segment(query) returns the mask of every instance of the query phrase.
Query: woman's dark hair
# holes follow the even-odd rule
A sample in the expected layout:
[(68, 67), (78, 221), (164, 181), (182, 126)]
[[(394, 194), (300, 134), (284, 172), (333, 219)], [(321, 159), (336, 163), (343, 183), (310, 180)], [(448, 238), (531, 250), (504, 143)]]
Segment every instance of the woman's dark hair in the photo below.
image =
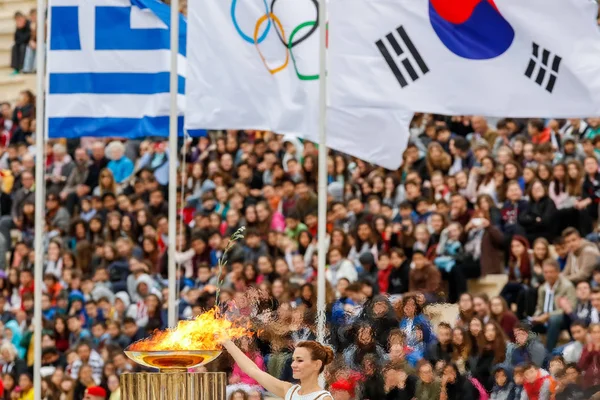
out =
[(415, 307), (415, 316), (416, 316), (422, 313), (422, 307), (420, 306), (416, 296), (412, 295), (408, 295), (403, 298), (401, 302), (396, 303), (396, 311), (397, 315), (401, 318), (404, 318), (404, 309), (410, 300), (414, 303)]

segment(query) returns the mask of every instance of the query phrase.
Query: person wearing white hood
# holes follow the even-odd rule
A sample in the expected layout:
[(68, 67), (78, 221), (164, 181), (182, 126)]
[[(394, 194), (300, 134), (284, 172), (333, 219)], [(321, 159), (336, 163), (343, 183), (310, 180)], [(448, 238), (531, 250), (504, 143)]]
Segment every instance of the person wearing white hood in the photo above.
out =
[(137, 302), (140, 298), (140, 297), (137, 291), (137, 281), (139, 277), (145, 274), (149, 274), (149, 267), (143, 262), (137, 259), (132, 257), (129, 261), (130, 266), (129, 267), (131, 274), (127, 278), (127, 291), (129, 295), (132, 302)]
[(288, 172), (287, 168), (289, 160), (294, 158), (300, 163), (302, 159), (304, 147), (301, 141), (297, 137), (290, 135), (285, 135), (283, 139), (285, 153), (283, 157), (282, 162), (283, 168), (285, 172)]
[(340, 249), (336, 247), (333, 247), (329, 249), (328, 255), (329, 265), (326, 271), (326, 278), (333, 287), (336, 287), (338, 282), (341, 278), (345, 278), (351, 283), (355, 282), (358, 278), (358, 273), (352, 262), (342, 256)]
[(145, 300), (147, 296), (151, 294), (155, 295), (160, 299), (162, 299), (162, 294), (157, 288), (153, 279), (148, 274), (143, 274), (136, 279), (136, 290), (139, 297), (136, 303), (130, 305), (127, 311), (127, 316), (135, 319), (139, 327), (145, 327), (148, 322), (148, 309)]
[(124, 319), (131, 304), (130, 296), (126, 291), (121, 291), (115, 294), (114, 307), (115, 311), (113, 319), (118, 321), (122, 323)]

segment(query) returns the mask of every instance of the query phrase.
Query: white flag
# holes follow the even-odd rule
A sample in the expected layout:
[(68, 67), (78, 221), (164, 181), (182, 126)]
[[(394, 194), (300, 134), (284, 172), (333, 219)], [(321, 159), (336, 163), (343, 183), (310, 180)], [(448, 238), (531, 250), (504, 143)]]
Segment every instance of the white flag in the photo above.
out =
[[(318, 142), (319, 102), (319, 13), (318, 0), (205, 0), (189, 2), (188, 15), (188, 56), (186, 94), (187, 109), (185, 123), (186, 129), (248, 129), (267, 130), (282, 134), (290, 134)], [(328, 110), (327, 146), (391, 169), (398, 167), (408, 138), (408, 126), (413, 114), (407, 111), (364, 108), (336, 108)]]
[(335, 107), (408, 108), (415, 111), (449, 114), (474, 114), (505, 117), (583, 117), (600, 115), (600, 35), (596, 22), (597, 4), (589, 0), (480, 0), (460, 1), (432, 0), (331, 0), (329, 13), (331, 26), (329, 59), (330, 103)]

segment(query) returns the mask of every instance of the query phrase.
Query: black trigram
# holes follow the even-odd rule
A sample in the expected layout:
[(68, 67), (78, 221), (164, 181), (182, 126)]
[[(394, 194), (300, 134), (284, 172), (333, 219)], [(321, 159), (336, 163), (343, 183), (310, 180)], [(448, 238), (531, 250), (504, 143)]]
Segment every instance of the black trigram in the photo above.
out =
[[(406, 87), (410, 82), (407, 80), (414, 82), (430, 70), (403, 27), (399, 26), (396, 30), (389, 33), (383, 38), (374, 42), (402, 88)], [(394, 55), (389, 51), (393, 51)]]
[(537, 43), (532, 43), (532, 55), (524, 75), (531, 79), (550, 93), (552, 93), (558, 77), (559, 69), (562, 59), (560, 56), (551, 54), (549, 50), (542, 48)]

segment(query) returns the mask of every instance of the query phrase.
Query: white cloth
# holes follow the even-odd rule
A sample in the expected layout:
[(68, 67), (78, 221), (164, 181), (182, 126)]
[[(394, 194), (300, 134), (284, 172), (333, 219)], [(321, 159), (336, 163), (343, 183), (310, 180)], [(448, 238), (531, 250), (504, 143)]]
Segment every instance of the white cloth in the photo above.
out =
[(547, 283), (545, 284), (546, 288), (545, 298), (544, 302), (543, 311), (545, 313), (551, 313), (555, 308), (555, 290), (558, 283), (558, 281), (552, 286), (551, 286)]
[[(190, 44), (187, 61), (186, 102), (195, 106), (186, 110), (185, 129), (255, 129), (293, 135), (317, 142), (319, 138), (319, 32), (317, 25), (317, 2), (303, 1), (278, 2), (205, 0), (188, 2), (188, 35)], [(399, 167), (409, 135), (409, 126), (413, 113), (404, 110), (362, 107), (328, 107), (327, 112), (327, 145), (332, 148), (391, 169)], [(287, 45), (290, 38), (294, 41), (290, 50)]]
[(331, 0), (329, 10), (330, 37), (329, 42), (329, 94), (331, 107), (341, 109), (368, 107), (393, 110), (401, 108), (424, 112), (455, 115), (482, 115), (502, 117), (568, 117), (600, 115), (600, 34), (596, 23), (597, 3), (589, 0), (548, 1), (544, 0), (509, 0), (454, 2), (435, 0)]
[(301, 389), (300, 385), (293, 385), (287, 392), (285, 396), (284, 400), (318, 400), (325, 399), (328, 395), (331, 399), (332, 397), (328, 391), (324, 390), (319, 391), (302, 395), (298, 394)]

